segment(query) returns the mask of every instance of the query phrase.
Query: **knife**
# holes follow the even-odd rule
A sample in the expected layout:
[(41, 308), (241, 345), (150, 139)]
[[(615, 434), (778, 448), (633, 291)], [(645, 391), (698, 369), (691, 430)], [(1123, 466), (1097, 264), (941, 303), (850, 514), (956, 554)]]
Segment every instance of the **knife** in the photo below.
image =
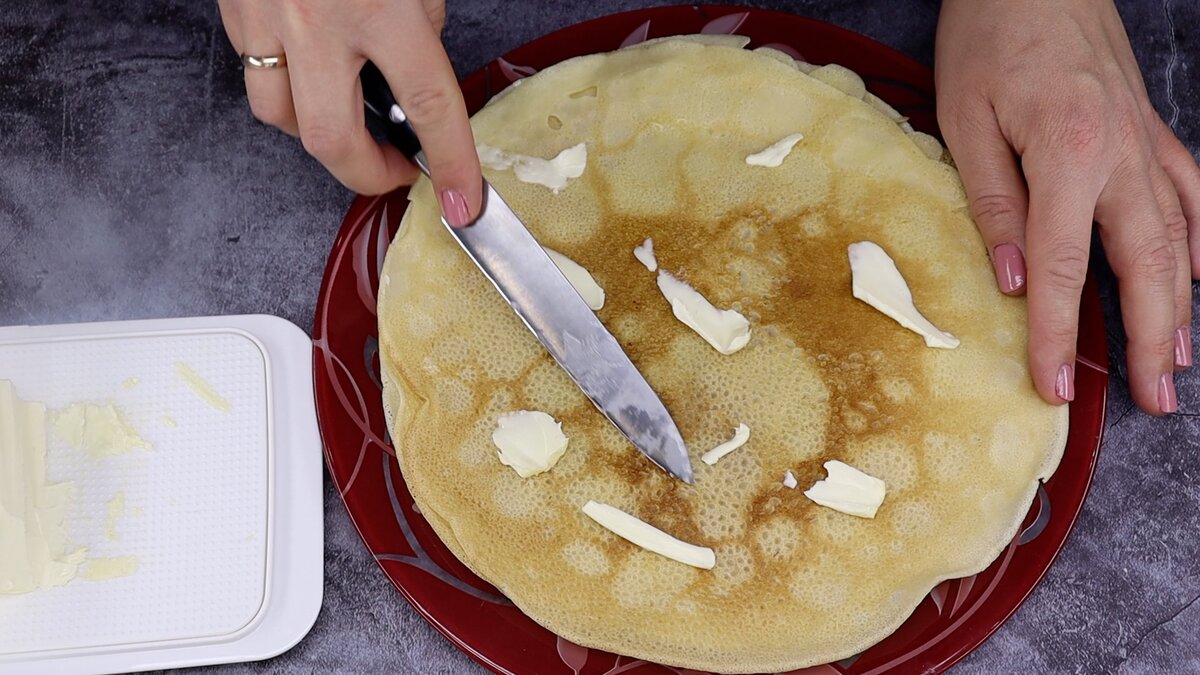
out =
[[(474, 222), (462, 228), (450, 227), (443, 217), (443, 224), (541, 343), (593, 403), (641, 453), (676, 478), (691, 484), (694, 474), (681, 434), (666, 408), (621, 347), (494, 188), (484, 180), (482, 212)], [(360, 74), (367, 125), (376, 139), (394, 145), (428, 176), (428, 165), (416, 134), (377, 67), (367, 61)]]

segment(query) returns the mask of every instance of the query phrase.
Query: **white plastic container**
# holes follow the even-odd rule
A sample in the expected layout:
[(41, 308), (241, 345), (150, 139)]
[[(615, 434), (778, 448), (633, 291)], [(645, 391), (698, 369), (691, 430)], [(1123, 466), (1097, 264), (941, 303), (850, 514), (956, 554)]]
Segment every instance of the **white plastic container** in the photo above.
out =
[[(71, 543), (89, 548), (89, 557), (132, 557), (139, 563), (133, 575), (96, 581), (79, 578), (64, 586), (21, 595), (0, 595), (0, 673), (93, 673), (122, 672), (265, 659), (286, 651), (308, 633), (320, 609), (323, 586), (322, 458), (313, 397), (311, 340), (290, 322), (264, 315), (29, 327), (0, 328), (0, 379), (12, 380), (21, 399), (43, 401), (52, 412), (78, 402), (116, 405), (151, 449), (101, 459), (73, 449), (51, 432), (47, 461), (48, 480), (75, 482), (76, 503), (67, 525)], [(125, 500), (124, 512), (113, 519), (105, 504), (118, 494)], [(190, 370), (220, 397), (215, 400), (186, 375)]]

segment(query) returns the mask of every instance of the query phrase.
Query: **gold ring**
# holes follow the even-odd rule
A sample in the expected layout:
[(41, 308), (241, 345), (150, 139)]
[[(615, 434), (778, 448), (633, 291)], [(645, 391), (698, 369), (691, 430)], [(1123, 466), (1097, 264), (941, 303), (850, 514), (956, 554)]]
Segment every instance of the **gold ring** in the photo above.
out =
[(267, 69), (284, 68), (287, 64), (286, 55), (282, 54), (274, 56), (252, 56), (244, 53), (240, 55), (243, 66), (248, 68), (257, 69)]

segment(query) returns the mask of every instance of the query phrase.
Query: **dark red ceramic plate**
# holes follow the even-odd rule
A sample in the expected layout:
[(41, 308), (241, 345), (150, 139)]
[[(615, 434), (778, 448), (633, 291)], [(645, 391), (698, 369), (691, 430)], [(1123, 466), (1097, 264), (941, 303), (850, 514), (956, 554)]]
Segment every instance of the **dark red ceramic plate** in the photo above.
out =
[[(330, 472), (365, 543), (402, 595), (443, 635), (477, 661), (496, 672), (601, 675), (689, 672), (573, 645), (540, 627), (454, 558), (417, 511), (393, 459), (381, 406), (376, 321), (376, 292), (384, 254), (406, 205), (404, 192), (355, 200), (335, 241), (320, 292), (314, 330), (317, 407)], [(797, 672), (821, 674), (943, 671), (981, 643), (1011, 615), (1039, 581), (1063, 545), (1081, 507), (1094, 469), (1105, 412), (1107, 353), (1097, 291), (1090, 281), (1083, 298), (1076, 389), (1065, 456), (1055, 476), (1039, 490), (1021, 532), (988, 569), (976, 576), (941, 583), (892, 636), (853, 658)], [(600, 18), (555, 32), (515, 50), (468, 77), (461, 85), (472, 112), (512, 81), (573, 56), (610, 50), (649, 38), (688, 33), (738, 33), (752, 38), (751, 46), (770, 45), (814, 63), (838, 62), (860, 73), (872, 91), (908, 116), (915, 128), (936, 134), (932, 78), (928, 69), (879, 43), (830, 25), (782, 13), (721, 6), (689, 6), (641, 10)]]

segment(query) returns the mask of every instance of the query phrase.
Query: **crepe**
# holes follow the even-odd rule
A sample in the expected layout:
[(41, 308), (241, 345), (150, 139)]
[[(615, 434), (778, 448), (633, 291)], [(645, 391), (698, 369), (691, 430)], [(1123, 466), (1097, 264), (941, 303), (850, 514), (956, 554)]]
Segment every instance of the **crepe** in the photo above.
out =
[[(443, 229), (429, 182), (419, 183), (381, 275), (379, 322), (385, 405), (401, 471), (420, 509), (452, 552), (536, 621), (572, 642), (676, 666), (733, 673), (787, 670), (851, 656), (892, 633), (936, 583), (983, 570), (1013, 538), (1038, 486), (1058, 465), (1065, 441), (1066, 411), (1040, 401), (1027, 371), (1025, 303), (999, 294), (957, 176), (933, 139), (908, 133), (897, 115), (877, 101), (864, 102), (861, 80), (842, 67), (813, 68), (773, 51), (747, 51), (739, 38), (659, 41), (619, 52), (571, 59), (523, 81), (473, 116), (476, 140), (507, 152), (548, 159), (581, 142), (587, 145), (587, 169), (557, 193), (516, 179), (512, 171), (484, 170), (540, 242), (583, 265), (608, 294), (599, 315), (663, 399), (688, 443), (696, 476), (692, 487), (671, 478), (638, 453), (585, 398)], [(956, 350), (936, 349), (852, 295), (847, 245), (864, 239), (878, 243), (896, 260), (925, 316), (963, 341)], [(721, 355), (679, 321), (632, 250), (650, 236), (660, 267), (693, 286), (717, 307), (737, 309), (753, 323), (751, 343), (735, 354)], [(550, 472), (524, 479), (498, 461), (490, 436), (500, 414), (539, 409), (558, 419), (570, 440), (566, 454)], [(588, 499), (613, 505), (682, 540), (715, 550), (713, 570), (695, 569), (649, 552), (609, 533), (579, 511)], [(825, 475), (822, 464), (834, 458), (887, 482), (887, 496), (874, 519), (857, 518), (817, 505), (801, 493)], [(711, 467), (698, 460), (742, 422), (754, 431), (749, 442)], [(779, 167), (751, 166), (744, 159), (793, 133), (804, 134)], [(800, 484), (795, 491), (781, 484), (788, 470)]]

